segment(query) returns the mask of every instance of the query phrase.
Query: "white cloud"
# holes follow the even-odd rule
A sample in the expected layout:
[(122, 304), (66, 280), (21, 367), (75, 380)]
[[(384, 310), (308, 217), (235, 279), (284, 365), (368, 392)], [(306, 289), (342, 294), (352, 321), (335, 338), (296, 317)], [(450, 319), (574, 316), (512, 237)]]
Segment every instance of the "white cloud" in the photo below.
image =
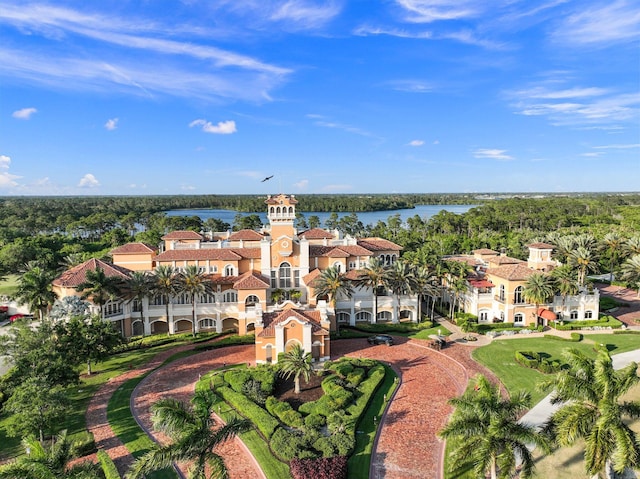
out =
[(433, 144), (436, 145), (440, 144), (440, 141), (439, 140), (435, 140), (434, 139)]
[(493, 149), (477, 149), (473, 154), (475, 158), (486, 159), (491, 159), (505, 161), (512, 160), (515, 159), (511, 156), (506, 154), (507, 150)]
[(12, 113), (12, 117), (18, 119), (26, 120), (30, 119), (31, 116), (37, 112), (37, 109), (33, 107), (29, 107), (31, 108), (25, 108), (15, 111)]
[[(0, 171), (0, 188), (10, 188), (18, 186), (18, 183), (14, 180), (21, 178), (20, 176), (10, 174), (8, 171)], [(8, 170), (10, 166), (11, 160), (9, 156), (4, 155), (0, 155), (0, 170)]]
[(181, 189), (185, 191), (192, 191), (196, 189), (196, 187), (191, 185), (181, 185)]
[(118, 123), (119, 119), (118, 118), (108, 119), (104, 126), (108, 131), (112, 131), (116, 129), (118, 127)]
[(322, 27), (340, 13), (341, 9), (337, 2), (330, 1), (323, 4), (301, 0), (287, 0), (283, 4), (276, 7), (269, 17), (272, 21), (283, 21), (288, 22), (289, 26), (298, 28), (311, 29)]
[(307, 179), (303, 179), (299, 181), (295, 183), (294, 182), (294, 187), (295, 187), (301, 190), (306, 189), (309, 183), (309, 180)]
[(612, 3), (602, 2), (598, 5), (591, 6), (579, 4), (578, 12), (566, 18), (555, 33), (555, 37), (562, 42), (577, 44), (609, 44), (621, 42), (628, 42), (640, 38), (640, 30), (637, 26), (640, 22), (640, 10), (637, 3), (624, 0), (619, 0)]
[(369, 137), (374, 136), (369, 132), (360, 128), (349, 125), (331, 121), (317, 121), (313, 124), (323, 127), (342, 130), (346, 132), (351, 133), (362, 136)]
[(424, 145), (425, 142), (422, 140), (413, 140), (408, 143), (409, 147), (410, 146), (416, 147)]
[(202, 130), (207, 133), (218, 134), (232, 134), (237, 132), (235, 121), (231, 120), (218, 122), (217, 126), (210, 122), (203, 119), (196, 119), (189, 124), (189, 127), (193, 127), (200, 126)]
[(640, 148), (640, 144), (615, 144), (611, 145), (607, 145), (595, 146), (592, 148), (599, 149), (625, 149)]
[(100, 186), (99, 182), (93, 174), (89, 173), (83, 176), (80, 180), (78, 184), (79, 187), (86, 188), (92, 188)]
[(581, 154), (581, 156), (586, 157), (599, 157), (601, 154), (601, 152), (589, 152)]
[(417, 80), (396, 80), (387, 83), (393, 90), (412, 93), (428, 93), (434, 90), (434, 85), (428, 82)]
[(407, 21), (418, 23), (427, 23), (444, 20), (456, 20), (475, 16), (479, 13), (478, 9), (479, 3), (472, 0), (396, 0), (396, 3), (408, 12), (406, 16)]

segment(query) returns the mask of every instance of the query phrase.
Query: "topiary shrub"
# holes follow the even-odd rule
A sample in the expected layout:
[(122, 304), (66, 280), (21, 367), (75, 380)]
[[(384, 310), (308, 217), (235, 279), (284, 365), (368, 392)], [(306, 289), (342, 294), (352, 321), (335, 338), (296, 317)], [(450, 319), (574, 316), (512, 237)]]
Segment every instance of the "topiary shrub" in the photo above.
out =
[(233, 369), (228, 371), (224, 373), (224, 380), (233, 390), (237, 392), (242, 393), (244, 384), (251, 379), (250, 373), (246, 370)]
[(97, 451), (97, 458), (104, 473), (105, 479), (122, 479), (113, 461), (110, 457), (103, 449)]
[(346, 376), (346, 380), (352, 388), (353, 387), (357, 387), (361, 381), (362, 381), (366, 374), (363, 368), (356, 368)]
[(340, 455), (349, 456), (352, 452), (354, 448), (355, 444), (355, 440), (353, 434), (344, 433), (340, 433), (334, 434), (330, 436), (330, 440), (336, 451)]
[(286, 462), (288, 462), (297, 457), (307, 448), (307, 442), (302, 434), (292, 433), (283, 428), (279, 427), (273, 434), (270, 441), (270, 447), (274, 454), (280, 459)]
[(255, 379), (250, 379), (244, 383), (242, 387), (242, 394), (243, 394), (258, 405), (264, 405), (267, 397), (266, 393), (263, 390), (261, 382)]
[(327, 421), (326, 421), (325, 417), (317, 414), (311, 414), (306, 416), (304, 420), (305, 427), (308, 429), (312, 429), (317, 430), (321, 428), (325, 425)]
[(348, 468), (347, 467), (347, 458), (343, 456), (328, 457), (313, 459), (295, 459), (291, 461), (290, 467), (290, 471), (293, 479), (307, 479), (311, 478), (318, 479), (347, 479)]
[(331, 457), (335, 455), (335, 450), (331, 441), (329, 437), (322, 436), (317, 439), (313, 444), (313, 448), (320, 453), (321, 453), (322, 457)]
[(530, 351), (515, 351), (515, 360), (520, 364), (526, 367), (536, 369), (540, 362), (540, 354)]
[(241, 393), (239, 393), (227, 387), (221, 387), (216, 389), (216, 393), (220, 396), (243, 416), (251, 420), (262, 434), (268, 439), (272, 436), (275, 430), (279, 425), (278, 420), (267, 412), (262, 408), (247, 398)]
[(295, 428), (302, 428), (304, 423), (301, 414), (293, 409), (289, 403), (284, 401), (280, 401), (271, 395), (265, 402), (265, 406), (268, 412), (279, 419), (286, 425)]

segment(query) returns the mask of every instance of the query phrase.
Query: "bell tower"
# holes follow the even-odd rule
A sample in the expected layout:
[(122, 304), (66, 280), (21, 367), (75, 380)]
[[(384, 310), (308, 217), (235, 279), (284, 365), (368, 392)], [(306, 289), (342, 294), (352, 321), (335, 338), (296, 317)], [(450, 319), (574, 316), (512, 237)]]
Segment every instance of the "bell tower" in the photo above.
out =
[(268, 206), (267, 217), (271, 227), (271, 238), (276, 239), (285, 236), (293, 239), (294, 233), (294, 225), (296, 217), (295, 205), (298, 203), (294, 195), (288, 195), (280, 194), (275, 196), (269, 196), (265, 202)]

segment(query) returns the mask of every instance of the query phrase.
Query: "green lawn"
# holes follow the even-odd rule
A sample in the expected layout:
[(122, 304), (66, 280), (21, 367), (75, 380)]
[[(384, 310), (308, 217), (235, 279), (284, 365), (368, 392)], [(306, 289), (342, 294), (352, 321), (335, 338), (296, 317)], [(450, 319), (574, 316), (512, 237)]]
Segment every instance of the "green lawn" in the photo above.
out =
[(19, 275), (11, 274), (5, 277), (5, 280), (0, 280), (0, 296), (9, 296), (15, 293), (17, 291)]

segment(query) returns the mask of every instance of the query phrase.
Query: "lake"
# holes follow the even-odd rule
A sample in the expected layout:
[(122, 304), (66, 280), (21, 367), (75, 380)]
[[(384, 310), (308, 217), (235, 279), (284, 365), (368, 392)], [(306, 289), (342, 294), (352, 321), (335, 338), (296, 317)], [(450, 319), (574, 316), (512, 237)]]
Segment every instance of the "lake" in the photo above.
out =
[[(412, 209), (405, 209), (365, 212), (357, 212), (358, 219), (365, 225), (375, 225), (379, 220), (386, 222), (391, 215), (399, 214), (404, 224), (408, 218), (418, 215), (424, 219), (428, 219), (443, 210), (457, 214), (461, 214), (478, 205), (417, 205)], [(164, 212), (169, 216), (198, 216), (204, 221), (210, 218), (216, 218), (233, 226), (235, 217), (238, 213), (237, 211), (222, 209), (185, 209), (183, 210), (171, 210)], [(330, 216), (331, 212), (301, 212), (307, 220), (312, 215), (318, 216), (322, 225)], [(266, 213), (257, 213), (260, 217), (263, 223), (268, 223)], [(338, 218), (351, 214), (347, 212), (338, 213)], [(241, 213), (247, 215), (252, 213)]]

